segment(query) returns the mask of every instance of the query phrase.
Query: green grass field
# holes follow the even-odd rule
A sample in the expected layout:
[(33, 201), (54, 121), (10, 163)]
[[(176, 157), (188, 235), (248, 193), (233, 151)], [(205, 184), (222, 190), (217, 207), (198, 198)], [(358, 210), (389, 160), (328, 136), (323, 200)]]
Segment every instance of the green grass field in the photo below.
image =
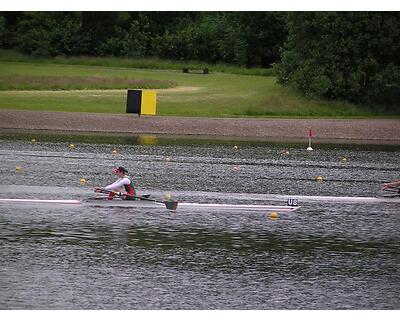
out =
[(344, 102), (332, 102), (315, 99), (307, 99), (289, 89), (277, 85), (275, 77), (233, 74), (211, 71), (209, 75), (197, 74), (185, 74), (180, 70), (126, 68), (128, 67), (107, 67), (78, 65), (56, 64), (40, 61), (21, 62), (0, 60), (0, 109), (19, 109), (45, 111), (124, 113), (126, 105), (126, 88), (157, 88), (157, 115), (220, 117), (373, 117), (386, 116), (382, 113)]
[(40, 57), (23, 54), (16, 51), (0, 49), (0, 61), (36, 63), (47, 64), (76, 65), (106, 67), (117, 67), (139, 69), (164, 70), (182, 70), (183, 67), (202, 68), (208, 68), (216, 72), (221, 72), (233, 74), (253, 75), (272, 76), (273, 72), (272, 69), (260, 68), (245, 68), (234, 65), (223, 64), (219, 63), (215, 64), (211, 64), (199, 61), (178, 61), (154, 58), (125, 58), (103, 57), (74, 56), (70, 57), (61, 56), (51, 57)]

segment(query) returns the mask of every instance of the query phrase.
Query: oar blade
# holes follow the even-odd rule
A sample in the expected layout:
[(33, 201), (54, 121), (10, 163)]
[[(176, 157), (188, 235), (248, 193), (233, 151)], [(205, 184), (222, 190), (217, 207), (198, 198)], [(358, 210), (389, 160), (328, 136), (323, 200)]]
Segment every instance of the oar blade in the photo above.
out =
[(390, 187), (392, 188), (388, 188), (384, 190), (385, 192), (394, 193), (399, 193), (400, 195), (400, 188), (394, 187)]
[(164, 203), (167, 209), (170, 210), (175, 211), (177, 209), (178, 203), (177, 201), (165, 201)]

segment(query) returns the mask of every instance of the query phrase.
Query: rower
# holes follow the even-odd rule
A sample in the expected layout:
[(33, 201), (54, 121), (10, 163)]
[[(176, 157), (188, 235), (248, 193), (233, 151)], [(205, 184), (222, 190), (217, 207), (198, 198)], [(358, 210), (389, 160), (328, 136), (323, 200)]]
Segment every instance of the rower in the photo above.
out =
[(97, 192), (101, 192), (108, 191), (109, 195), (108, 200), (112, 200), (115, 194), (122, 195), (122, 198), (126, 200), (135, 200), (136, 192), (133, 183), (132, 179), (127, 175), (128, 171), (124, 167), (120, 166), (113, 169), (113, 173), (119, 178), (115, 182), (103, 188), (96, 187), (94, 191)]

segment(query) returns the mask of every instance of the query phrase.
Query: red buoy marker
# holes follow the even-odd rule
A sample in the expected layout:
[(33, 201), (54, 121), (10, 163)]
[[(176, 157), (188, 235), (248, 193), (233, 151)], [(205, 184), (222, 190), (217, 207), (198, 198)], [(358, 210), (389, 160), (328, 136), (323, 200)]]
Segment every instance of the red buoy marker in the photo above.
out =
[(309, 145), (307, 149), (307, 151), (311, 151), (313, 150), (311, 146), (313, 136), (314, 136), (311, 128), (308, 129), (308, 135), (307, 133), (308, 137)]

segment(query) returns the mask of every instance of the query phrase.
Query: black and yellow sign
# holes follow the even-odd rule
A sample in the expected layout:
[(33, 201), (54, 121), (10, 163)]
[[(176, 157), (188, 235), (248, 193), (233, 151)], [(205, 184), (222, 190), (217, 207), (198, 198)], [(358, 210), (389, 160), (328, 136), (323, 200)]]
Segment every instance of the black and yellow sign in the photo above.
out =
[(127, 97), (126, 113), (136, 113), (139, 115), (156, 115), (156, 90), (128, 90)]

